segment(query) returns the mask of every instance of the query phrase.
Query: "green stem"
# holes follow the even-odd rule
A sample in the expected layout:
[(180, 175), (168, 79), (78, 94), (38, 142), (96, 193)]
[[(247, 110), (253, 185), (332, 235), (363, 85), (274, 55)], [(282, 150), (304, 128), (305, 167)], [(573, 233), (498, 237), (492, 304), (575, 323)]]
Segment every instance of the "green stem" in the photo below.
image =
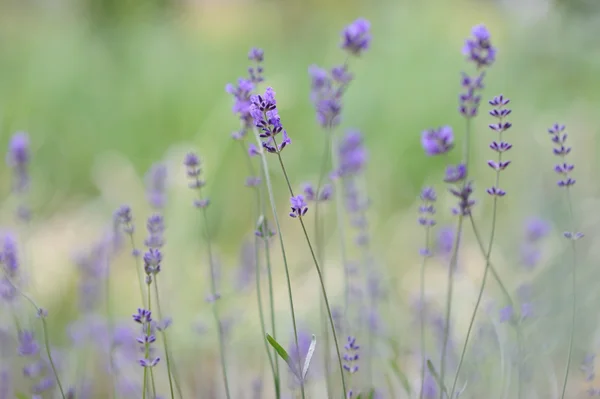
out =
[[(294, 334), (294, 340), (297, 351), (298, 365), (298, 370), (302, 370), (302, 365), (300, 364), (301, 358), (299, 354), (298, 336), (296, 319), (295, 314), (291, 282), (290, 274), (285, 249), (283, 237), (276, 208), (274, 195), (270, 178), (270, 174), (268, 170), (268, 166), (265, 154), (262, 148), (262, 143), (256, 129), (253, 129), (257, 144), (260, 149), (260, 155), (268, 193), (272, 211), (276, 226), (278, 236), (282, 253), (287, 286)], [(300, 378), (301, 395), (303, 399), (305, 398), (304, 382), (302, 378)]]
[[(423, 399), (426, 368), (426, 354), (425, 331), (426, 312), (425, 299), (425, 272), (428, 255), (426, 252), (423, 257), (420, 269), (420, 306), (422, 306), (420, 314), (420, 338), (421, 360), (421, 385), (419, 398)], [(425, 229), (425, 250), (429, 251), (430, 233), (430, 228), (428, 225)]]
[[(324, 250), (324, 244), (323, 240), (324, 236), (324, 225), (319, 217), (320, 201), (319, 197), (329, 162), (332, 133), (331, 130), (326, 130), (326, 136), (324, 150), (321, 167), (315, 193), (315, 201), (314, 224), (317, 255), (319, 263), (322, 267), (323, 279), (326, 279), (325, 273)], [(331, 370), (330, 361), (330, 354), (329, 350), (330, 346), (327, 324), (327, 319), (324, 299), (320, 300), (320, 312), (322, 332), (325, 350), (323, 351), (324, 361), (326, 390), (329, 398), (333, 397), (332, 390), (330, 384), (330, 374)]]
[(211, 290), (212, 299), (211, 297), (213, 314), (216, 324), (218, 332), (218, 337), (222, 376), (224, 381), (224, 386), (227, 399), (231, 398), (227, 372), (224, 339), (223, 332), (217, 306), (217, 291), (215, 274), (212, 251), (211, 238), (206, 208), (202, 208), (202, 212), (204, 220), (206, 235), (208, 253)]
[[(263, 340), (273, 376), (276, 399), (281, 397), (278, 357), (274, 348), (272, 353), (268, 343), (264, 338), (266, 335), (266, 324), (264, 319), (264, 315), (262, 301), (262, 293), (260, 281), (260, 264), (259, 241), (256, 237), (254, 243), (255, 265), (255, 274), (259, 316)], [(267, 259), (267, 268), (269, 297), (271, 321), (272, 337), (277, 341), (276, 329), (272, 277), (270, 261), (270, 256), (268, 253), (268, 236), (262, 238), (265, 242), (265, 255)], [(257, 210), (256, 211), (256, 221), (264, 214), (264, 204), (260, 187), (255, 187), (256, 201)], [(247, 161), (248, 170), (251, 176), (255, 176), (255, 169), (242, 141), (239, 141), (244, 157)]]
[[(316, 256), (303, 220), (302, 216), (298, 216), (299, 220), (313, 260), (319, 279), (323, 297), (326, 306), (335, 346), (338, 359), (340, 373), (341, 375), (342, 385), (344, 397), (347, 397), (347, 391), (344, 372), (340, 350), (334, 322), (331, 311), (331, 308), (328, 299), (325, 285), (321, 269)], [(285, 167), (280, 153), (277, 152), (278, 159), (291, 196), (293, 197), (294, 193)], [(277, 144), (273, 136), (273, 143), (277, 149)]]
[[(181, 398), (182, 394), (181, 389), (177, 383), (177, 379), (175, 375), (174, 368), (175, 365), (171, 363), (171, 355), (168, 344), (168, 338), (165, 329), (166, 326), (163, 325), (160, 332), (161, 332), (167, 368), (169, 384), (171, 398), (174, 399), (174, 380), (177, 387), (179, 397)], [(155, 276), (154, 283), (154, 287), (158, 317), (161, 322), (164, 322), (163, 318), (160, 300), (157, 275)]]
[[(568, 354), (564, 377), (562, 393), (561, 398), (564, 399), (565, 397), (571, 363), (574, 338), (574, 333), (576, 320), (577, 300), (577, 293), (576, 282), (577, 278), (576, 274), (577, 266), (577, 252), (574, 237), (571, 237), (571, 244), (573, 260), (572, 275), (572, 317), (569, 338)], [(567, 193), (567, 200), (568, 204), (570, 221), (573, 228), (571, 234), (576, 234), (574, 227), (575, 222), (570, 191), (569, 186), (566, 187)]]
[[(495, 195), (493, 199), (491, 231), (487, 250), (484, 255), (485, 259), (485, 268), (476, 303), (470, 320), (469, 325), (456, 372), (451, 391), (451, 397), (453, 397), (455, 391), (459, 376), (466, 352), (471, 333), (475, 322), (477, 313), (484, 294), (485, 288), (490, 267), (490, 262), (493, 246), (496, 231), (498, 196)], [(499, 188), (500, 180), (500, 169), (496, 170), (495, 183), (494, 187)], [(502, 152), (498, 152), (498, 164), (502, 163)], [(499, 141), (502, 141), (502, 131), (499, 134)], [(502, 123), (502, 117), (499, 123)]]

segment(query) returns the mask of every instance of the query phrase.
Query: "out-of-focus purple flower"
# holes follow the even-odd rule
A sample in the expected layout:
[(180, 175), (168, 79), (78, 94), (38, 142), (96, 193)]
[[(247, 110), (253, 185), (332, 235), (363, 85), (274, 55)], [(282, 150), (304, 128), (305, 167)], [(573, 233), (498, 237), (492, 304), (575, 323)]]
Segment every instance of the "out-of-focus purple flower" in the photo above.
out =
[(133, 218), (131, 208), (127, 205), (123, 205), (117, 209), (114, 214), (114, 218), (116, 223), (122, 226), (124, 233), (128, 235), (132, 235), (135, 230), (133, 222)]
[(338, 149), (339, 165), (335, 175), (338, 177), (343, 177), (349, 175), (355, 175), (363, 171), (363, 169), (368, 159), (367, 152), (363, 144), (362, 134), (356, 130), (349, 130), (340, 143)]
[(435, 220), (432, 218), (435, 213), (434, 203), (437, 198), (435, 191), (432, 187), (425, 187), (422, 191), (420, 197), (422, 203), (419, 209), (419, 214), (421, 215), (419, 218), (419, 224), (423, 226), (430, 227), (435, 225)]
[(246, 179), (245, 185), (248, 187), (254, 187), (252, 188), (259, 187), (262, 181), (263, 180), (259, 177), (248, 176)]
[(330, 200), (333, 193), (333, 188), (331, 184), (327, 184), (323, 185), (319, 191), (318, 196), (315, 189), (310, 183), (305, 183), (303, 186), (303, 190), (306, 201), (318, 201), (320, 202)]
[(109, 270), (110, 258), (112, 255), (111, 248), (108, 244), (107, 240), (101, 240), (94, 244), (90, 249), (75, 256), (74, 263), (78, 267), (79, 275), (79, 305), (82, 312), (92, 312), (98, 305), (103, 297), (104, 293), (103, 285), (102, 281), (106, 278)]
[(457, 187), (450, 188), (449, 190), (452, 195), (458, 198), (459, 202), (458, 207), (453, 209), (453, 213), (457, 215), (461, 215), (465, 216), (469, 215), (473, 206), (475, 205), (476, 201), (470, 198), (473, 192), (472, 182), (467, 182), (464, 186), (459, 188)]
[(469, 61), (474, 63), (478, 69), (492, 65), (496, 59), (497, 49), (493, 47), (490, 40), (491, 36), (487, 28), (482, 24), (475, 26), (471, 30), (472, 37), (465, 40), (465, 44), (462, 51)]
[(152, 214), (148, 219), (146, 224), (148, 235), (144, 242), (145, 245), (149, 248), (162, 248), (164, 244), (164, 234), (165, 228), (163, 216), (159, 214)]
[[(288, 348), (288, 352), (290, 359), (290, 368), (295, 378), (295, 382), (298, 383), (302, 380), (302, 368), (312, 341), (312, 335), (306, 329), (298, 329), (298, 346), (296, 346), (295, 340), (292, 339)], [(309, 369), (309, 374), (307, 377), (311, 374)], [(314, 368), (310, 369), (314, 370)]]
[(359, 354), (358, 352), (360, 348), (356, 343), (356, 338), (348, 335), (346, 344), (344, 347), (345, 351), (346, 351), (343, 357), (344, 362), (343, 367), (348, 373), (352, 374), (356, 373), (359, 369), (358, 362), (359, 358)]
[(430, 156), (445, 154), (449, 152), (454, 146), (454, 137), (452, 128), (449, 126), (444, 126), (436, 129), (431, 129), (423, 131), (421, 137), (421, 144), (426, 154)]
[(291, 211), (289, 215), (294, 218), (303, 216), (307, 213), (308, 209), (308, 207), (304, 199), (304, 195), (297, 195), (290, 198), (291, 207)]
[(554, 124), (548, 131), (551, 136), (551, 139), (555, 147), (553, 151), (555, 155), (561, 158), (561, 160), (554, 168), (555, 172), (561, 176), (560, 180), (558, 182), (558, 187), (568, 188), (575, 184), (576, 180), (571, 177), (571, 173), (574, 168), (574, 164), (567, 163), (566, 158), (571, 151), (571, 147), (567, 147), (566, 143), (568, 135), (565, 131), (565, 125)]
[(595, 361), (596, 355), (592, 353), (587, 353), (584, 357), (581, 364), (580, 369), (585, 375), (585, 380), (589, 382), (595, 380)]
[(259, 48), (253, 48), (249, 51), (248, 58), (249, 60), (254, 62), (255, 64), (254, 66), (250, 66), (248, 69), (249, 76), (251, 81), (256, 84), (265, 80), (262, 75), (264, 70), (262, 65), (261, 65), (264, 60), (264, 51)]
[(166, 201), (166, 193), (168, 172), (165, 164), (157, 163), (152, 165), (146, 176), (146, 191), (147, 199), (151, 206), (157, 209), (161, 209), (164, 208)]
[(536, 242), (548, 235), (550, 230), (550, 226), (548, 222), (544, 220), (537, 218), (531, 218), (526, 221), (524, 230), (525, 230), (525, 240), (531, 243)]
[(455, 183), (462, 182), (465, 178), (467, 174), (467, 168), (465, 164), (461, 163), (457, 165), (448, 165), (446, 171), (444, 181), (447, 183)]
[(311, 93), (310, 97), (316, 112), (317, 121), (322, 127), (327, 129), (335, 127), (340, 123), (342, 107), (342, 99), (347, 87), (353, 78), (352, 74), (348, 72), (346, 65), (337, 66), (328, 71), (315, 65), (309, 66), (309, 74), (311, 77)]
[(247, 241), (242, 246), (240, 253), (236, 281), (236, 288), (241, 291), (247, 289), (253, 281), (255, 275), (257, 264), (256, 266), (255, 246), (251, 242)]
[(20, 262), (19, 262), (17, 246), (16, 240), (14, 236), (10, 233), (5, 233), (2, 239), (2, 246), (0, 249), (0, 263), (2, 264), (4, 271), (9, 278), (13, 278), (17, 275), (19, 268)]
[(481, 95), (478, 93), (484, 88), (483, 81), (486, 73), (482, 72), (473, 78), (462, 72), (461, 85), (464, 91), (459, 96), (459, 112), (466, 118), (472, 118), (477, 115), (479, 106), (481, 102)]
[(449, 256), (452, 252), (453, 247), (456, 236), (456, 231), (454, 227), (447, 226), (439, 229), (437, 243), (437, 251), (439, 255), (444, 256)]
[(259, 156), (260, 154), (260, 153), (257, 147), (253, 144), (249, 144), (248, 149), (248, 155), (251, 157)]
[(12, 394), (11, 374), (8, 369), (2, 369), (0, 372), (0, 399), (11, 399)]
[(28, 189), (30, 180), (28, 168), (30, 161), (30, 147), (28, 134), (24, 132), (17, 132), (12, 137), (9, 144), (7, 158), (6, 158), (8, 166), (13, 169), (13, 190), (17, 193), (23, 193)]
[(526, 268), (531, 269), (538, 265), (542, 255), (541, 250), (538, 242), (549, 233), (550, 227), (548, 223), (543, 220), (536, 218), (531, 218), (526, 221), (525, 226), (524, 240), (521, 246), (521, 261)]
[(19, 344), (17, 350), (19, 356), (27, 357), (39, 355), (40, 348), (36, 340), (32, 331), (28, 330), (22, 330), (18, 336), (18, 340)]
[[(190, 152), (184, 157), (184, 164), (187, 169), (187, 175), (190, 180), (189, 187), (194, 190), (198, 191), (199, 195), (201, 195), (201, 190), (205, 183), (200, 177), (202, 170), (200, 166), (200, 159), (196, 153)], [(197, 208), (206, 208), (210, 203), (209, 199), (205, 198), (201, 198), (194, 200), (194, 206)]]
[(436, 381), (429, 370), (430, 369), (426, 369), (425, 377), (423, 385), (423, 399), (437, 399), (439, 395), (438, 394), (438, 386)]
[(369, 21), (363, 18), (359, 18), (344, 28), (342, 32), (342, 39), (341, 48), (356, 56), (360, 56), (365, 51), (369, 49), (371, 40), (370, 23)]
[(234, 104), (231, 111), (238, 116), (242, 125), (241, 129), (232, 135), (234, 139), (240, 140), (244, 138), (247, 134), (248, 129), (251, 127), (250, 104), (251, 106), (250, 98), (255, 88), (255, 85), (251, 79), (239, 78), (237, 84), (238, 85), (228, 84), (226, 87), (226, 92), (232, 95), (234, 99)]

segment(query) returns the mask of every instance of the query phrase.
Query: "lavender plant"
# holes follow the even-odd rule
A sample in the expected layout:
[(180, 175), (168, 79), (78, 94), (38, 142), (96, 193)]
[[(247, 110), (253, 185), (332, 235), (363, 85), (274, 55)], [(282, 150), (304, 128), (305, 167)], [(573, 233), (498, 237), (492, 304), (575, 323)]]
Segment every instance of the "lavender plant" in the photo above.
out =
[[(484, 191), (491, 199), (489, 238), (485, 239), (472, 212), (478, 202), (472, 137), (484, 94), (487, 70), (494, 65), (498, 54), (487, 28), (477, 24), (463, 46), (463, 54), (475, 72), (461, 74), (458, 112), (465, 124), (461, 130), (448, 125), (423, 130), (419, 141), (426, 156), (445, 160), (445, 170), (438, 173), (438, 183), (421, 188), (417, 220), (423, 231), (419, 273), (415, 362), (409, 336), (406, 352), (398, 342), (400, 333), (379, 322), (386, 283), (376, 266), (377, 252), (371, 248), (369, 179), (366, 172), (369, 156), (363, 132), (367, 128), (340, 130), (345, 100), (352, 80), (351, 61), (360, 57), (371, 47), (371, 24), (361, 17), (345, 27), (341, 34), (346, 61), (329, 69), (310, 66), (310, 100), (325, 140), (315, 183), (305, 183), (300, 191), (289, 170), (292, 124), (283, 124), (274, 88), (265, 86), (264, 50), (251, 48), (246, 76), (225, 87), (234, 100), (232, 111), (239, 121), (239, 128), (231, 135), (246, 163), (245, 187), (252, 192), (252, 223), (248, 222), (252, 240), (245, 240), (235, 286), (230, 294), (219, 276), (227, 271), (220, 270), (208, 210), (213, 208), (204, 190), (201, 161), (196, 152), (188, 152), (183, 161), (189, 188), (197, 195), (192, 204), (201, 214), (205, 247), (208, 294), (205, 301), (212, 313), (216, 333), (218, 360), (211, 359), (212, 350), (193, 355), (193, 362), (178, 371), (172, 336), (172, 322), (161, 301), (168, 293), (158, 287), (165, 259), (169, 171), (165, 163), (154, 163), (145, 177), (145, 197), (153, 212), (147, 217), (143, 251), (136, 245), (134, 211), (125, 204), (114, 212), (109, 233), (77, 257), (79, 317), (68, 328), (73, 349), (84, 351), (74, 366), (51, 345), (48, 329), (49, 313), (37, 304), (22, 265), (20, 235), (10, 232), (0, 234), (0, 297), (13, 328), (0, 338), (0, 399), (32, 397), (36, 399), (99, 397), (161, 399), (161, 377), (166, 377), (170, 399), (191, 397), (186, 376), (209, 397), (250, 397), (257, 398), (318, 397), (353, 399), (411, 397), (448, 399), (492, 396), (481, 371), (494, 359), (490, 348), (474, 357), (482, 370), (469, 373), (467, 354), (481, 349), (482, 341), (497, 338), (501, 369), (498, 374), (504, 397), (526, 398), (532, 395), (532, 362), (525, 350), (524, 326), (532, 319), (543, 317), (533, 297), (529, 280), (508, 285), (497, 270), (499, 204), (507, 194), (502, 176), (512, 162), (505, 157), (513, 147), (505, 138), (511, 128), (509, 102), (502, 94), (489, 100), (492, 131), (496, 136), (489, 146), (496, 158), (486, 163), (494, 173), (493, 184)], [(556, 123), (548, 130), (559, 162), (554, 168), (566, 196), (569, 230), (562, 234), (571, 244), (570, 326), (560, 397), (569, 397), (578, 316), (577, 275), (580, 259), (575, 215), (571, 192), (575, 183), (565, 127)], [(250, 351), (259, 346), (261, 355), (249, 365), (230, 362), (240, 351), (229, 346), (236, 318), (221, 312), (237, 293), (255, 295), (261, 343), (253, 337)], [(463, 337), (458, 335), (460, 323), (455, 306), (455, 284), (465, 247), (468, 224), (483, 259), (483, 273)], [(32, 181), (29, 171), (31, 159), (29, 137), (20, 131), (11, 138), (7, 159), (20, 223), (33, 217), (26, 197)], [(298, 292), (289, 257), (304, 250), (318, 274), (320, 337), (313, 333), (310, 320), (301, 322), (297, 308), (306, 301)], [(137, 311), (121, 325), (115, 299), (115, 268), (110, 265), (122, 248), (123, 235), (127, 237), (139, 291)], [(527, 222), (525, 238), (519, 248), (519, 261), (530, 274), (540, 261), (539, 240), (550, 232), (547, 224), (538, 219)], [(326, 267), (328, 231), (339, 233), (341, 265), (341, 295), (328, 290), (327, 281), (334, 281)], [(290, 317), (290, 343), (282, 343), (282, 323), (277, 307), (277, 285), (274, 275), (277, 267), (283, 268)], [(439, 310), (426, 293), (435, 261), (447, 263), (445, 302)], [(287, 214), (299, 227), (306, 247), (286, 236), (278, 195), (281, 191), (289, 202)], [(440, 186), (446, 188), (452, 207), (453, 226), (437, 230), (439, 244), (434, 245), (434, 227), (444, 217)], [(594, 386), (594, 354), (588, 353), (580, 365), (592, 397), (600, 394)], [(501, 301), (492, 301), (487, 288), (490, 273), (501, 292)], [(324, 207), (335, 200), (337, 226), (331, 225)], [(286, 185), (280, 188), (272, 178), (271, 162), (275, 162)], [(464, 145), (458, 163), (450, 158), (459, 141)], [(277, 236), (282, 259), (273, 258), (273, 237)], [(272, 380), (272, 393), (262, 374), (267, 368)], [(18, 373), (5, 366), (5, 359), (21, 368)], [(322, 364), (312, 358), (318, 348), (322, 355)], [(96, 350), (102, 355), (97, 364), (90, 354)], [(222, 380), (222, 390), (212, 386), (211, 380)], [(313, 216), (313, 235), (309, 234), (309, 216)], [(344, 347), (338, 342), (341, 335), (347, 337)], [(337, 371), (331, 370), (334, 350)], [(395, 392), (398, 382), (406, 395)], [(381, 352), (392, 361), (382, 362)], [(252, 338), (248, 330), (239, 334)], [(205, 375), (209, 382), (196, 380)]]

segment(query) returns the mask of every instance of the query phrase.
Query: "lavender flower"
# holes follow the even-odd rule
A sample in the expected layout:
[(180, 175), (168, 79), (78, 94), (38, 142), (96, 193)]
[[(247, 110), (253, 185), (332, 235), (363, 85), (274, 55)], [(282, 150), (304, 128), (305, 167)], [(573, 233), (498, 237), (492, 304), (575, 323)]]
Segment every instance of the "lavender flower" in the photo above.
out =
[(471, 118), (477, 115), (478, 108), (482, 97), (478, 94), (483, 88), (483, 80), (485, 76), (483, 69), (492, 65), (496, 57), (496, 48), (491, 45), (490, 35), (487, 29), (484, 25), (476, 25), (472, 30), (473, 37), (466, 39), (463, 49), (463, 54), (467, 56), (467, 59), (475, 64), (479, 73), (474, 76), (470, 76), (463, 72), (462, 74), (461, 85), (464, 90), (459, 97), (460, 106), (458, 111), (466, 118)]
[[(186, 155), (184, 160), (184, 164), (187, 168), (187, 175), (190, 180), (189, 187), (198, 191), (199, 195), (201, 195), (201, 190), (205, 183), (200, 177), (202, 170), (200, 167), (200, 160), (197, 154), (191, 152)], [(206, 208), (210, 203), (209, 199), (205, 198), (200, 198), (194, 201), (194, 206), (197, 208)]]
[(445, 126), (435, 129), (426, 130), (422, 132), (421, 141), (422, 146), (428, 156), (447, 154), (454, 146), (454, 137), (452, 128), (449, 126)]
[(362, 172), (367, 161), (367, 152), (363, 144), (362, 134), (356, 130), (349, 130), (340, 143), (338, 149), (339, 165), (338, 169), (335, 173), (336, 177), (342, 177), (350, 175), (356, 175)]
[(156, 366), (160, 360), (160, 357), (154, 357), (150, 355), (152, 347), (151, 345), (156, 341), (155, 335), (153, 333), (152, 315), (150, 311), (139, 308), (136, 314), (131, 316), (136, 323), (141, 324), (141, 335), (136, 338), (137, 342), (142, 345), (144, 357), (137, 362), (144, 368), (151, 368)]
[(247, 131), (251, 128), (252, 118), (250, 114), (250, 109), (251, 103), (250, 99), (255, 87), (255, 85), (251, 79), (239, 78), (237, 84), (238, 85), (228, 84), (226, 87), (226, 92), (232, 95), (234, 99), (234, 104), (232, 108), (232, 112), (239, 117), (241, 125), (241, 129), (233, 133), (232, 137), (237, 140), (242, 140), (247, 135)]
[[(275, 93), (271, 87), (268, 87), (263, 95), (256, 95), (251, 97), (251, 102), (250, 113), (253, 119), (255, 125), (260, 131), (259, 136), (263, 138), (262, 145), (264, 149), (271, 153), (280, 153), (287, 145), (291, 144), (291, 140), (286, 132), (283, 128), (276, 104)], [(282, 132), (282, 138), (281, 142), (277, 143), (276, 136)]]
[(357, 363), (359, 359), (359, 355), (358, 351), (360, 348), (356, 343), (356, 337), (348, 336), (346, 345), (344, 347), (346, 351), (343, 357), (344, 363), (343, 367), (348, 373), (352, 374), (356, 373), (359, 369), (359, 367)]
[[(425, 227), (425, 229), (428, 229), (435, 225), (435, 220), (433, 216), (435, 212), (434, 204), (437, 199), (437, 196), (434, 189), (431, 187), (425, 187), (422, 191), (420, 197), (422, 203), (419, 208), (419, 212), (420, 216), (418, 220), (420, 225)], [(430, 256), (431, 252), (428, 248), (424, 248), (420, 251), (422, 256)], [(426, 245), (430, 245), (427, 242)]]
[(8, 153), (6, 159), (8, 166), (13, 169), (13, 190), (17, 193), (22, 193), (28, 190), (30, 177), (28, 169), (30, 161), (30, 147), (28, 134), (24, 132), (16, 132), (11, 139), (9, 145)]
[(311, 78), (311, 93), (310, 97), (315, 110), (318, 123), (324, 128), (332, 128), (340, 124), (342, 107), (342, 97), (353, 78), (352, 74), (348, 72), (346, 65), (337, 66), (328, 71), (315, 65), (311, 65), (308, 71)]
[(333, 192), (333, 188), (331, 184), (326, 184), (322, 186), (321, 190), (317, 193), (314, 187), (309, 183), (305, 183), (303, 187), (304, 196), (307, 201), (322, 202), (330, 200), (332, 196)]
[(40, 346), (34, 336), (33, 332), (29, 330), (22, 330), (18, 336), (18, 343), (17, 352), (19, 356), (27, 358), (30, 362), (22, 370), (24, 376), (33, 381), (31, 393), (39, 395), (52, 389), (55, 384), (55, 380), (53, 376), (49, 375), (49, 369), (46, 360), (41, 357)]
[(561, 158), (561, 162), (554, 166), (554, 171), (561, 176), (561, 177), (557, 184), (560, 187), (568, 188), (575, 184), (576, 180), (571, 177), (571, 173), (574, 168), (574, 164), (569, 164), (566, 160), (567, 155), (571, 152), (571, 147), (567, 147), (566, 143), (568, 135), (565, 131), (565, 125), (554, 124), (548, 131), (555, 146), (553, 150), (554, 154), (555, 155)]
[(249, 60), (254, 62), (256, 66), (250, 66), (248, 69), (249, 76), (251, 81), (256, 84), (264, 81), (263, 75), (263, 68), (261, 64), (264, 60), (264, 51), (259, 48), (253, 48), (249, 51), (248, 58)]
[(308, 207), (304, 199), (304, 195), (298, 195), (290, 198), (291, 208), (290, 217), (294, 218), (303, 216), (307, 213), (308, 209)]
[(167, 170), (167, 166), (161, 163), (156, 163), (151, 167), (146, 176), (146, 193), (148, 202), (156, 209), (160, 209), (164, 208), (166, 201)]
[(482, 24), (473, 27), (471, 32), (473, 37), (465, 40), (465, 44), (462, 51), (469, 61), (475, 63), (478, 69), (484, 67), (492, 65), (496, 57), (497, 49), (493, 47), (490, 40), (491, 36), (486, 27)]
[(521, 248), (521, 261), (526, 268), (531, 269), (535, 267), (539, 263), (541, 256), (541, 251), (539, 247), (539, 241), (543, 239), (548, 233), (550, 228), (547, 222), (540, 219), (533, 218), (526, 221), (524, 239)]
[(510, 163), (510, 161), (503, 160), (503, 154), (512, 148), (512, 145), (502, 140), (504, 131), (505, 133), (513, 124), (504, 120), (511, 113), (511, 109), (505, 108), (510, 101), (509, 99), (505, 99), (501, 94), (500, 96), (495, 97), (488, 103), (494, 107), (489, 113), (493, 117), (497, 118), (498, 122), (494, 124), (489, 125), (490, 129), (498, 133), (498, 141), (493, 141), (489, 148), (497, 152), (498, 156), (496, 161), (491, 160), (487, 162), (489, 167), (496, 171), (496, 185), (491, 187), (486, 190), (489, 195), (496, 197), (502, 197), (507, 193), (498, 186), (499, 180), (499, 173), (507, 168)]
[(148, 248), (161, 248), (164, 244), (164, 231), (165, 229), (163, 216), (159, 214), (154, 214), (149, 217), (146, 224), (148, 235), (144, 243)]
[(367, 19), (359, 18), (343, 29), (342, 34), (342, 39), (341, 48), (345, 50), (352, 55), (360, 56), (362, 52), (368, 50), (371, 42), (370, 23)]

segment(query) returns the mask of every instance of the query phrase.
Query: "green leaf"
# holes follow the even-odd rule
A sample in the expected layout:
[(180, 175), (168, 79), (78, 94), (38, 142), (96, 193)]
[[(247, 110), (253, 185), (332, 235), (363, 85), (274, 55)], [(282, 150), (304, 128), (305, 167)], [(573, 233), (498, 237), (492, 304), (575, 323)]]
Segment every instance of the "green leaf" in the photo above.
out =
[(390, 364), (393, 371), (396, 376), (400, 381), (406, 393), (410, 396), (412, 391), (410, 384), (410, 383), (407, 377), (403, 372), (396, 361), (392, 360), (390, 360)]
[(368, 394), (359, 393), (359, 394), (357, 397), (357, 399), (373, 399), (375, 396), (375, 389), (371, 389)]
[(17, 399), (30, 399), (28, 395), (25, 394), (20, 392), (16, 392), (15, 395)]
[(446, 388), (444, 384), (436, 370), (432, 362), (428, 358), (427, 362), (427, 366), (430, 372), (436, 381), (441, 390), (447, 395), (445, 396), (449, 396)]
[(316, 346), (316, 337), (313, 333), (311, 340), (311, 343), (308, 350), (303, 367), (302, 374), (302, 380), (304, 380), (308, 371), (312, 357), (314, 353)]
[(269, 344), (274, 348), (277, 353), (288, 365), (293, 371), (295, 367), (291, 364), (291, 360), (286, 350), (271, 336), (267, 333), (266, 338)]

